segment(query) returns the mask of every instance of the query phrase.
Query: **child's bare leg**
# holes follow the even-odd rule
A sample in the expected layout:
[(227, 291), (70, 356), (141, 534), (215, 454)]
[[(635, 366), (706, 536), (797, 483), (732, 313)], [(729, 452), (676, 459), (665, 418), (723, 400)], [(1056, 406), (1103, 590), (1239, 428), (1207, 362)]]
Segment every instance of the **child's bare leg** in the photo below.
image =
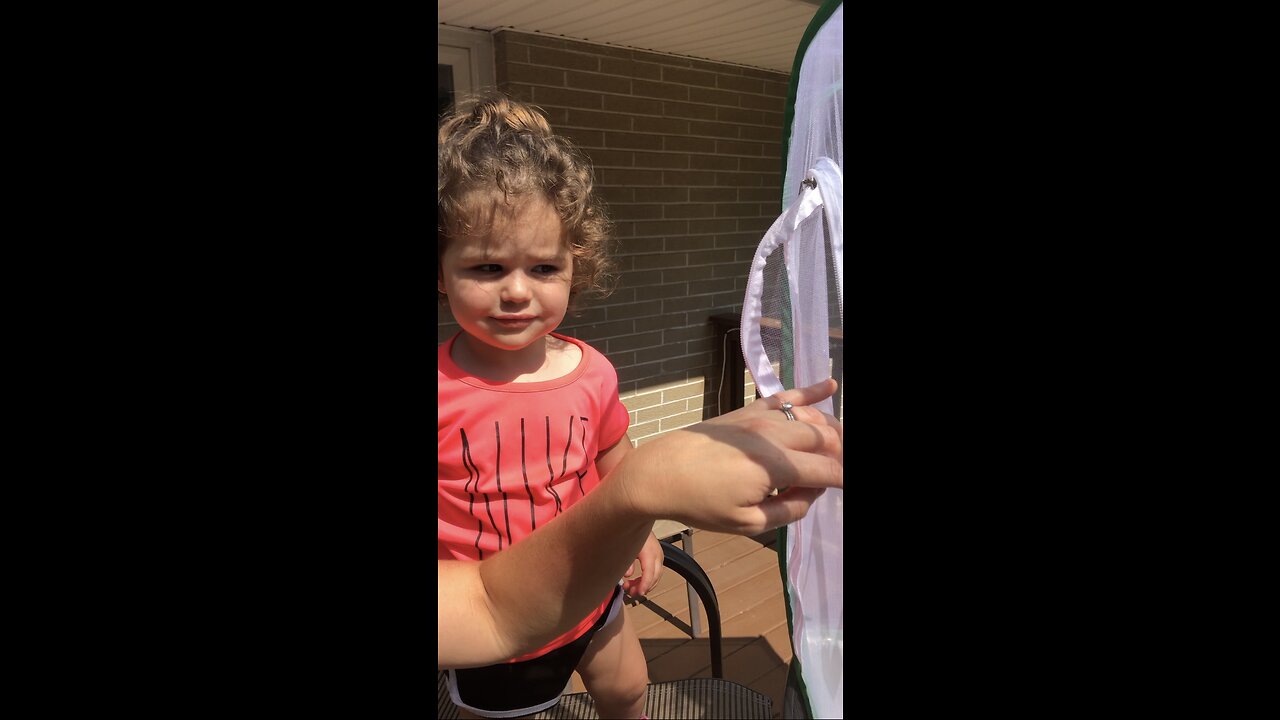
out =
[(593, 698), (599, 716), (606, 719), (639, 718), (644, 714), (648, 683), (647, 664), (639, 641), (627, 614), (624, 610), (615, 620), (596, 634), (579, 664), (577, 669), (586, 688)]

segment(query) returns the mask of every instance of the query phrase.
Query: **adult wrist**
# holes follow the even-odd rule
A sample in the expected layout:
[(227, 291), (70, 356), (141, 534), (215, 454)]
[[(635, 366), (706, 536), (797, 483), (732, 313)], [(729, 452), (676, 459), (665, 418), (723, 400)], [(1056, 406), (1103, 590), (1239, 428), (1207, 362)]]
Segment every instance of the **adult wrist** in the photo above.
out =
[(659, 465), (661, 454), (652, 451), (652, 445), (645, 445), (630, 452), (613, 472), (606, 485), (611, 485), (617, 490), (616, 499), (623, 518), (651, 524), (661, 516), (654, 506), (657, 495), (654, 490), (652, 479), (659, 476), (662, 471)]

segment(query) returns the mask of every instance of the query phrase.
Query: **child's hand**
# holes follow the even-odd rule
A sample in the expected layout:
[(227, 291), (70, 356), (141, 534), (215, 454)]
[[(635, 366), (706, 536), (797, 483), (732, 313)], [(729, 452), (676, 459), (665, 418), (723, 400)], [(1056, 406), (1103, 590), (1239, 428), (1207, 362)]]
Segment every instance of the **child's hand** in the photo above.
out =
[(637, 566), (634, 562), (624, 578), (623, 589), (626, 594), (633, 598), (640, 598), (645, 597), (658, 581), (664, 569), (664, 554), (658, 540), (651, 532), (637, 558), (640, 568), (640, 575), (631, 577)]

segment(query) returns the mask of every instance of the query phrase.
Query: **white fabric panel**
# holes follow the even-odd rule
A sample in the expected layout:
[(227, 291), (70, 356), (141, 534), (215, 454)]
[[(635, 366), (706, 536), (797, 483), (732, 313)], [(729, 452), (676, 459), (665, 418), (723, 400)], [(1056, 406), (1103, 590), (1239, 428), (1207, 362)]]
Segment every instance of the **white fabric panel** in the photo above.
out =
[[(802, 186), (801, 196), (774, 222), (758, 247), (749, 277), (741, 323), (743, 355), (762, 396), (769, 397), (785, 388), (770, 362), (784, 356), (777, 332), (771, 340), (763, 339), (762, 318), (779, 319), (775, 308), (769, 311), (771, 297), (782, 291), (766, 282), (766, 265), (785, 257), (785, 271), (791, 314), (792, 350), (793, 387), (807, 386), (830, 376), (830, 316), (828, 296), (828, 264), (833, 264), (837, 297), (843, 298), (842, 177), (838, 166), (823, 156), (805, 176), (817, 182), (815, 187)], [(816, 717), (838, 717), (843, 705), (843, 490), (827, 490), (803, 520), (788, 526), (787, 581), (793, 619), (793, 643)], [(824, 412), (834, 414), (831, 398), (815, 405)], [(843, 299), (836, 320), (842, 333)]]
[(800, 182), (819, 156), (830, 157), (838, 167), (843, 168), (843, 5), (835, 10), (811, 41), (799, 72), (792, 130), (788, 147), (787, 170), (783, 185), (783, 198), (797, 198)]
[[(793, 619), (793, 644), (815, 719), (843, 717), (844, 705), (843, 490), (827, 490), (803, 519), (787, 527), (787, 584)], [(799, 75), (783, 197), (795, 197), (802, 178), (815, 176), (825, 201), (824, 216), (830, 234), (839, 294), (841, 326), (843, 332), (843, 6), (838, 7), (814, 36), (803, 58)], [(825, 294), (819, 295), (816, 288), (802, 287), (800, 295), (809, 297), (796, 306), (796, 314), (818, 312), (821, 322), (813, 322), (813, 316), (796, 322), (797, 328), (819, 326), (825, 334), (827, 323)], [(804, 355), (797, 348), (797, 384), (801, 386), (828, 376), (825, 366), (818, 373), (813, 365), (815, 334), (801, 341), (797, 330), (797, 341), (810, 343)], [(798, 266), (791, 287), (803, 277), (805, 283), (826, 275), (813, 267), (814, 259), (796, 259), (809, 267)], [(828, 191), (839, 187), (839, 194)], [(820, 353), (825, 364), (826, 352)]]
[[(826, 203), (822, 215), (810, 214), (806, 217), (807, 222), (798, 222), (794, 231), (784, 244), (793, 322), (794, 387), (803, 387), (830, 377), (829, 364), (830, 359), (827, 287), (827, 268), (830, 261), (827, 256), (823, 217)], [(805, 189), (806, 197), (825, 198), (826, 189), (820, 180), (815, 189)], [(828, 398), (814, 406), (822, 411), (832, 415), (832, 400)], [(809, 172), (808, 179), (816, 179), (814, 172)]]
[[(807, 386), (832, 375), (831, 337), (833, 325), (843, 337), (843, 7), (838, 7), (814, 37), (805, 54), (797, 80), (797, 93), (783, 198), (794, 198), (766, 233), (754, 256), (743, 307), (741, 340), (744, 358), (762, 396), (770, 396), (785, 389), (776, 367), (792, 371), (789, 387)], [(793, 621), (792, 643), (815, 718), (841, 717), (844, 703), (843, 490), (827, 490), (803, 520), (788, 526), (786, 583)], [(830, 398), (816, 407), (835, 415)]]
[(823, 193), (825, 217), (827, 224), (828, 237), (831, 245), (830, 251), (836, 260), (834, 266), (837, 281), (841, 326), (843, 325), (843, 244), (843, 175), (840, 167), (827, 157), (819, 157), (811, 173), (821, 187), (826, 188)]
[[(765, 267), (776, 250), (790, 241), (797, 227), (822, 206), (821, 191), (806, 188), (804, 194), (778, 217), (764, 236), (753, 259), (744, 300), (740, 333), (743, 355), (747, 366), (763, 397), (768, 397), (784, 389), (781, 381), (773, 370), (761, 334), (760, 320), (765, 314), (763, 305), (768, 291), (765, 286)], [(796, 307), (796, 282), (790, 282), (792, 308)], [(787, 271), (790, 276), (793, 263), (787, 262)], [(828, 412), (831, 404), (827, 400)]]

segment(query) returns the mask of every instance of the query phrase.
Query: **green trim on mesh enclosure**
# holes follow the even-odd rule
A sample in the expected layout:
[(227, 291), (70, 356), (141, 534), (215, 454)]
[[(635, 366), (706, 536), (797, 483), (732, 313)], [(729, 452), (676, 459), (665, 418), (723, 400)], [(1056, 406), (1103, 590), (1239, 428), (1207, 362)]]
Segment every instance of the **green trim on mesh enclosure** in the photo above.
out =
[[(816, 13), (806, 30), (797, 49), (789, 81), (783, 122), (780, 160), (782, 183), (785, 187), (791, 132), (794, 121), (794, 110), (799, 75), (804, 57), (813, 38), (838, 7), (843, 4), (843, 0), (826, 0)], [(782, 582), (788, 630), (788, 639), (792, 646), (792, 667), (788, 674), (794, 677), (804, 704), (807, 718), (813, 718), (813, 711), (794, 644), (794, 625), (787, 571), (787, 526), (778, 527), (779, 566)], [(783, 208), (787, 206), (788, 198), (782, 197)]]
[[(782, 179), (785, 184), (790, 137), (794, 118), (794, 106), (796, 97), (798, 78), (805, 54), (813, 38), (834, 12), (836, 8), (843, 4), (843, 0), (826, 0), (814, 16), (801, 39), (793, 64), (789, 82), (783, 121), (781, 145)], [(789, 201), (784, 197), (782, 200), (784, 209)]]

